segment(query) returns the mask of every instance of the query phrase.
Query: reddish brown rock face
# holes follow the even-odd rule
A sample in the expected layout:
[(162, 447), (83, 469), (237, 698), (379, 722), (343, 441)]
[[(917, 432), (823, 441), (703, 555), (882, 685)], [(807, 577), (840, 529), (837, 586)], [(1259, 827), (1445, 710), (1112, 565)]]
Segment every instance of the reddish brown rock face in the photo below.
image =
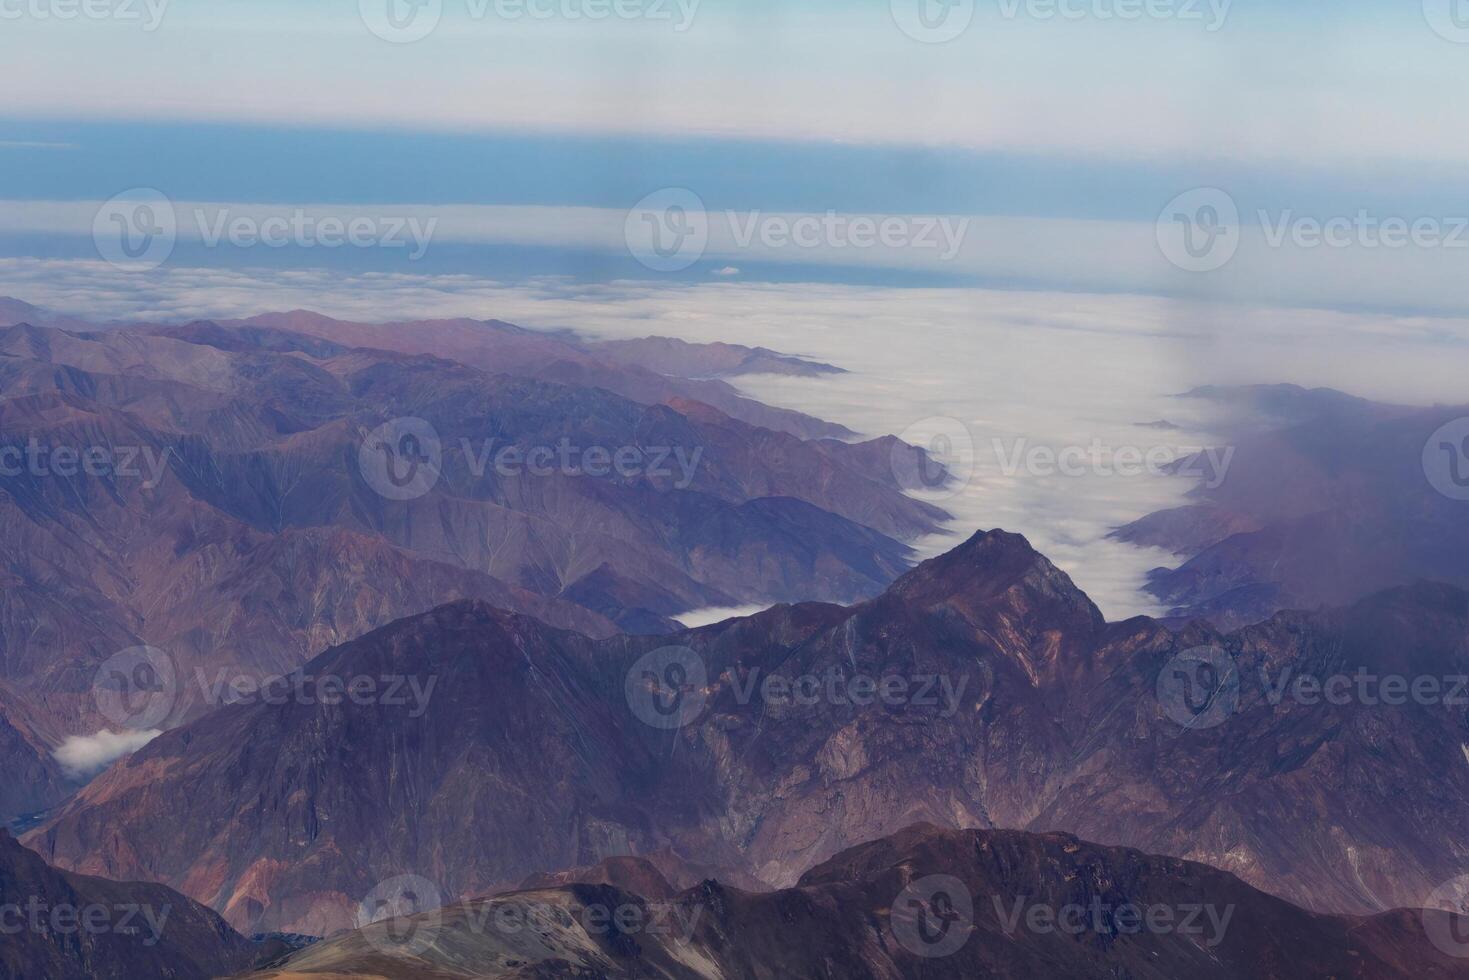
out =
[[(433, 880), (446, 898), (474, 897), (540, 873), (631, 853), (789, 887), (810, 867), (853, 845), (918, 821), (965, 827), (1067, 828), (1088, 838), (1215, 863), (1260, 888), (1310, 908), (1367, 912), (1418, 904), (1438, 884), (1458, 874), (1468, 789), (1463, 712), (1446, 705), (1311, 701), (1290, 677), (1469, 674), (1469, 596), (1446, 586), (1389, 592), (1337, 614), (1287, 615), (1227, 637), (1198, 626), (1177, 634), (1143, 618), (1109, 625), (1067, 578), (1016, 536), (991, 531), (905, 575), (879, 598), (850, 608), (817, 604), (786, 607), (670, 637), (591, 639), (471, 602), (447, 606), (326, 652), (306, 668), (310, 678), (399, 677), (418, 684), (393, 703), (312, 697), (233, 706), (162, 737), (103, 775), (27, 842), (65, 868), (163, 881), (219, 909), (241, 929), (297, 929), (326, 909), (349, 910), (382, 880), (409, 873)], [(1233, 689), (1215, 674), (1212, 703), (1189, 685), (1197, 648), (1214, 646), (1234, 669)]]

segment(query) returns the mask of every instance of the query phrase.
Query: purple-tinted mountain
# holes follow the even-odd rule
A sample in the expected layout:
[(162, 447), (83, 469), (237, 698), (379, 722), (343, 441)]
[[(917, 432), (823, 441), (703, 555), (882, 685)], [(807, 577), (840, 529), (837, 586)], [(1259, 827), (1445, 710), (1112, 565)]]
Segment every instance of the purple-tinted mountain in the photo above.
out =
[(711, 345), (688, 345), (681, 363), (666, 361), (666, 373), (640, 364), (636, 358), (601, 357), (597, 344), (581, 341), (569, 334), (534, 331), (496, 320), (438, 320), (369, 324), (341, 321), (304, 310), (223, 322), (230, 327), (264, 327), (322, 338), (342, 346), (438, 356), (492, 372), (575, 385), (597, 385), (638, 403), (656, 405), (679, 397), (706, 403), (739, 420), (806, 439), (853, 436), (847, 428), (792, 411), (770, 407), (740, 396), (734, 388), (720, 380), (703, 378), (702, 364), (720, 358), (720, 353), (710, 354)]
[[(853, 606), (793, 605), (666, 637), (589, 638), (469, 601), (448, 605), (327, 651), (305, 668), (304, 690), (334, 677), (406, 678), (429, 696), (332, 704), (317, 696), (231, 706), (160, 737), (98, 778), (26, 841), (54, 863), (90, 873), (160, 880), (219, 910), (241, 930), (318, 933), (349, 924), (353, 907), (379, 882), (404, 873), (431, 878), (450, 900), (487, 894), (532, 876), (627, 854), (743, 875), (783, 888), (842, 849), (919, 821), (954, 827), (1066, 830), (1088, 838), (1211, 863), (1306, 908), (1364, 913), (1418, 905), (1437, 885), (1462, 873), (1469, 848), (1469, 728), (1452, 698), (1453, 678), (1469, 674), (1469, 593), (1433, 584), (1387, 592), (1335, 613), (1289, 614), (1226, 636), (1199, 622), (1178, 633), (1144, 617), (1110, 625), (1070, 580), (1018, 536), (990, 531), (906, 574), (878, 598)], [(1237, 697), (1206, 727), (1191, 688), (1176, 703), (1158, 693), (1196, 648), (1214, 646), (1220, 675), (1238, 677)], [(1368, 675), (1441, 678), (1437, 702), (1301, 696), (1292, 683)]]
[(75, 790), (76, 782), (63, 769), (53, 755), (60, 742), (34, 715), (23, 698), (19, 697), (4, 684), (0, 684), (0, 769), (7, 775), (0, 787), (0, 813), (7, 820), (39, 813), (50, 808)]
[(239, 973), (285, 953), (287, 948), (275, 942), (253, 943), (236, 934), (216, 913), (158, 884), (119, 882), (63, 872), (49, 866), (0, 828), (0, 977), (22, 980), (131, 980), (144, 977), (202, 980)]
[[(1425, 445), (1442, 425), (1469, 416), (1469, 407), (1418, 409), (1372, 403), (1327, 389), (1305, 390), (1290, 385), (1247, 388), (1204, 388), (1189, 395), (1210, 401), (1222, 414), (1223, 441), (1234, 447), (1234, 456), (1218, 487), (1197, 487), (1190, 505), (1150, 515), (1119, 530), (1115, 536), (1130, 542), (1165, 548), (1185, 559), (1178, 568), (1155, 570), (1147, 587), (1179, 618), (1204, 617), (1225, 628), (1261, 621), (1280, 609), (1342, 605), (1387, 588), (1427, 579), (1469, 586), (1469, 502), (1440, 493), (1432, 479), (1453, 480), (1455, 462), (1447, 456), (1425, 455)], [(1458, 447), (1461, 465), (1469, 470), (1469, 447)]]
[(48, 326), (66, 329), (88, 329), (89, 325), (77, 319), (52, 312), (11, 297), (0, 297), (0, 327), (27, 323), (39, 326)]
[(1312, 914), (1206, 865), (1088, 843), (1069, 835), (977, 830), (955, 831), (922, 824), (845, 851), (803, 876), (797, 888), (755, 895), (709, 880), (679, 894), (637, 892), (626, 883), (551, 884), (386, 921), (313, 945), (257, 979), (336, 977), (550, 980), (569, 978), (692, 980), (789, 977), (857, 980), (1084, 977), (1173, 978), (1448, 978), (1469, 976), (1469, 961), (1445, 953), (1426, 935), (1425, 920), (1443, 928), (1451, 916), (1402, 910), (1368, 917)]
[[(892, 468), (890, 439), (852, 445), (829, 437), (842, 429), (742, 399), (723, 383), (687, 381), (600, 360), (569, 341), (502, 324), (467, 321), (371, 326), (290, 313), (228, 324), (116, 327), (94, 333), (21, 325), (0, 329), (0, 542), (0, 677), (59, 737), (116, 725), (100, 715), (91, 690), (100, 665), (118, 652), (147, 644), (169, 657), (181, 682), (165, 728), (218, 704), (207, 691), (218, 678), (267, 676), (291, 671), (322, 649), (455, 599), (473, 599), (593, 636), (675, 630), (672, 617), (689, 609), (827, 597), (847, 601), (875, 594), (912, 564), (905, 539), (932, 531), (945, 514), (905, 496)], [(364, 458), (363, 445), (385, 422), (404, 417), (425, 420), (442, 448), (435, 479), (409, 500), (383, 494)], [(634, 453), (640, 466), (597, 469), (560, 448)], [(42, 773), (17, 792), (55, 802)], [(527, 466), (543, 450), (553, 465)]]

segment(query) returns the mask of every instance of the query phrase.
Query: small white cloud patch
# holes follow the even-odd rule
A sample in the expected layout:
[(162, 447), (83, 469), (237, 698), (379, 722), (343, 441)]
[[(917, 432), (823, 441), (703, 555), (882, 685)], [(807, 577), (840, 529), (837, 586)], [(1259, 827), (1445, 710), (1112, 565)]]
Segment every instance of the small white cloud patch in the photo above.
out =
[(139, 749), (161, 734), (161, 730), (152, 729), (117, 733), (103, 729), (90, 736), (70, 736), (55, 750), (54, 755), (70, 777), (78, 779), (88, 778), (100, 772), (117, 759)]
[(708, 607), (687, 612), (671, 617), (685, 627), (692, 629), (721, 622), (733, 618), (750, 616), (763, 611), (770, 607), (767, 605), (747, 605), (730, 607)]

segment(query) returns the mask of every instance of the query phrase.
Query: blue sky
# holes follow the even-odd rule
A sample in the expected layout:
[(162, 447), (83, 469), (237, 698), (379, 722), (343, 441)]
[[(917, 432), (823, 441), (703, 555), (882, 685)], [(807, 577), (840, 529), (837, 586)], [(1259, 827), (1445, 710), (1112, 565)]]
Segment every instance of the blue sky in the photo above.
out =
[[(313, 265), (483, 274), (508, 279), (555, 273), (592, 281), (649, 275), (607, 230), (645, 195), (664, 187), (690, 187), (711, 212), (963, 216), (982, 219), (961, 262), (934, 263), (926, 256), (720, 249), (663, 279), (688, 282), (735, 268), (742, 279), (929, 285), (955, 283), (1194, 295), (1370, 309), (1466, 312), (1460, 253), (1256, 250), (1215, 275), (1183, 274), (1159, 261), (1153, 229), (1166, 202), (1192, 187), (1225, 188), (1250, 226), (1284, 215), (1453, 219), (1469, 213), (1469, 130), (1462, 95), (1469, 70), (1468, 28), (1458, 37), (1445, 0), (1388, 4), (1193, 0), (989, 0), (955, 8), (968, 27), (944, 44), (910, 37), (917, 0), (850, 3), (623, 0), (628, 17), (570, 17), (600, 0), (439, 0), (435, 30), (410, 44), (385, 41), (369, 28), (385, 0), (295, 3), (255, 0), (101, 0), (112, 17), (57, 20), (47, 0), (8, 0), (0, 48), (9, 81), (0, 139), (0, 256), (95, 260), (86, 214), (34, 207), (63, 201), (97, 204), (132, 188), (154, 188), (185, 204), (420, 208), (425, 220), (459, 204), (544, 210), (481, 214), (473, 228), (441, 226), (432, 249), (411, 267), (393, 251), (207, 248), (184, 234), (168, 261), (217, 267)], [(513, 16), (527, 2), (542, 14)]]

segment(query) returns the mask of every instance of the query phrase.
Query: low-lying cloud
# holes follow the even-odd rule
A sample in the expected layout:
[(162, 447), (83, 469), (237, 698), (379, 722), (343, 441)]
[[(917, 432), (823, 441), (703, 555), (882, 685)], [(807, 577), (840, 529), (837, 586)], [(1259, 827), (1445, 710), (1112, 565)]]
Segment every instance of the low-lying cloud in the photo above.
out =
[(99, 773), (116, 760), (141, 748), (161, 734), (160, 730), (150, 729), (137, 731), (116, 732), (101, 730), (90, 736), (70, 736), (55, 750), (54, 755), (68, 775), (75, 779), (87, 779)]

